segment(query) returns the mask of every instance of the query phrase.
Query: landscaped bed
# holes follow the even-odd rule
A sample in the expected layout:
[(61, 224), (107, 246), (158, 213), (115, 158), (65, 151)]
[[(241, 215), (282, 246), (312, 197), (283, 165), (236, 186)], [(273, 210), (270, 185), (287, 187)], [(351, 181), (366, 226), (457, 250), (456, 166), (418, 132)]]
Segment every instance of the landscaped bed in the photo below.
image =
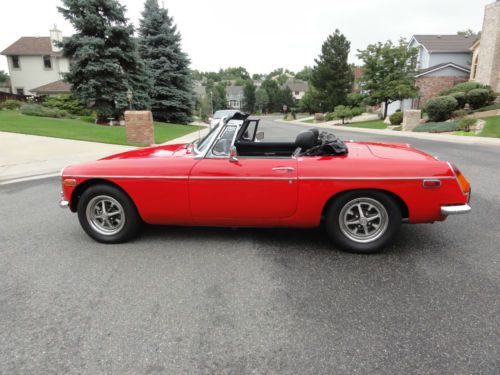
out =
[[(43, 136), (105, 143), (127, 145), (125, 126), (108, 126), (96, 125), (77, 119), (63, 119), (29, 116), (23, 115), (16, 111), (4, 110), (0, 112), (0, 131)], [(159, 144), (177, 138), (198, 130), (202, 127), (196, 126), (172, 124), (155, 122), (155, 143)]]

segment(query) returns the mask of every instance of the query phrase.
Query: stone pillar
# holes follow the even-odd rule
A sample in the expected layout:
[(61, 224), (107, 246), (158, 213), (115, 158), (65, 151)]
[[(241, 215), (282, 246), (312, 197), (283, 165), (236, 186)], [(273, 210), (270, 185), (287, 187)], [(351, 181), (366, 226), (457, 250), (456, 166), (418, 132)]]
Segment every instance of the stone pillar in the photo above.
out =
[(125, 111), (125, 124), (126, 130), (127, 142), (133, 144), (139, 144), (154, 145), (154, 130), (152, 113), (149, 111)]
[(500, 1), (496, 1), (485, 6), (485, 10), (483, 24), (478, 54), (476, 74), (475, 80), (480, 83), (490, 85), (494, 91), (499, 92), (500, 90)]
[(404, 113), (402, 126), (402, 130), (405, 131), (412, 131), (416, 126), (420, 124), (421, 114), (421, 110), (405, 110)]

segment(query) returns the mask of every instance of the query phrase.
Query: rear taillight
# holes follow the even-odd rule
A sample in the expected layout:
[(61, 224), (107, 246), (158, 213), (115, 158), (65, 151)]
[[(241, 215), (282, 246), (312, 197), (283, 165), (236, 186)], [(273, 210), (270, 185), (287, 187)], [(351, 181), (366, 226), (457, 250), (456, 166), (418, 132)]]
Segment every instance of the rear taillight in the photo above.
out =
[(454, 174), (461, 189), (464, 194), (469, 194), (470, 192), (470, 184), (463, 174), (461, 172), (454, 164), (450, 163), (449, 163), (451, 168), (452, 168)]

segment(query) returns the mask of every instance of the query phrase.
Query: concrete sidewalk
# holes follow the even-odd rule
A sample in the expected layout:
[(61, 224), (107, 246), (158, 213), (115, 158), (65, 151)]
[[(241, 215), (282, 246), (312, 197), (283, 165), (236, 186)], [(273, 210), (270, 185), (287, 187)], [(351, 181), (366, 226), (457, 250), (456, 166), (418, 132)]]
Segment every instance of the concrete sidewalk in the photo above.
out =
[(386, 129), (376, 129), (360, 128), (352, 126), (345, 126), (337, 125), (335, 121), (315, 124), (300, 122), (302, 121), (288, 121), (280, 119), (275, 119), (274, 121), (287, 124), (300, 125), (306, 127), (315, 127), (327, 129), (333, 131), (338, 130), (362, 133), (375, 134), (385, 136), (406, 137), (413, 138), (436, 141), (476, 145), (483, 145), (500, 146), (500, 138), (493, 138), (473, 136), (463, 136), (439, 133), (423, 133), (419, 132), (397, 131)]
[(0, 184), (4, 184), (22, 179), (41, 178), (53, 175), (58, 174), (62, 168), (69, 165), (98, 159), (108, 155), (134, 149), (135, 147), (55, 138), (20, 134), (14, 133), (0, 132)]
[[(4, 132), (0, 132), (0, 185), (17, 182), (24, 180), (43, 178), (58, 175), (63, 168), (69, 165), (96, 160), (106, 156), (134, 149), (137, 147), (81, 141)], [(203, 136), (209, 132), (208, 127), (172, 140), (164, 144), (189, 143)]]

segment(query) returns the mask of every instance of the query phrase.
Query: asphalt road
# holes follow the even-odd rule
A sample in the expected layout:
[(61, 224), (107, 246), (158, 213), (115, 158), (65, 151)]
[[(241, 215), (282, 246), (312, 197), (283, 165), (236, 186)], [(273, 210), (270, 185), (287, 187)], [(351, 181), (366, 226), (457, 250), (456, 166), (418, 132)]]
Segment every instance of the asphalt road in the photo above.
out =
[[(0, 374), (275, 374), (500, 374), (500, 166), (500, 148), (486, 147), (337, 132), (342, 138), (409, 142), (422, 149), (455, 162), (473, 183), (472, 213), (432, 225), (404, 226), (396, 243), (384, 253), (368, 256), (340, 253), (320, 230), (179, 228), (175, 227), (150, 227), (133, 243), (106, 246), (93, 242), (80, 228), (75, 215), (58, 208), (59, 187), (57, 178), (0, 186)], [(266, 140), (278, 136), (290, 139), (303, 127), (264, 121)]]

